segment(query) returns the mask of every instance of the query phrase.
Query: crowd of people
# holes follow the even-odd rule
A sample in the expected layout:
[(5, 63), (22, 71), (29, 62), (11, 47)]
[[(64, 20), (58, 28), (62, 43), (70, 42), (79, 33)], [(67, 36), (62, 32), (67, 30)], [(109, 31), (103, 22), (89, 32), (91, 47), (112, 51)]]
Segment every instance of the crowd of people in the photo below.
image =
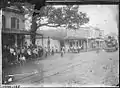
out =
[(15, 64), (19, 62), (24, 59), (27, 60), (35, 59), (39, 57), (42, 57), (43, 55), (43, 48), (40, 46), (31, 46), (33, 45), (29, 46), (24, 46), (20, 48), (18, 48), (14, 46), (10, 46), (4, 45), (2, 51), (3, 52), (2, 55), (3, 66), (6, 66), (8, 64)]
[(82, 48), (82, 46), (77, 46), (79, 47), (72, 46), (74, 47), (69, 47), (68, 52), (74, 52), (79, 53)]
[[(65, 55), (66, 49), (66, 47), (62, 46), (60, 50), (56, 47), (45, 47), (33, 45), (27, 46), (25, 45), (19, 48), (14, 46), (4, 45), (2, 51), (3, 52), (2, 55), (3, 66), (5, 66), (9, 64), (16, 64), (22, 62), (20, 61), (25, 61), (32, 60), (42, 57), (42, 56), (47, 57), (50, 55), (54, 55), (56, 53), (60, 53), (63, 58), (64, 53)], [(72, 47), (68, 47), (70, 48), (66, 51), (68, 52), (77, 52), (79, 53), (82, 47), (76, 47), (78, 48)]]
[(80, 51), (82, 48), (82, 46), (74, 47), (76, 46), (68, 47), (67, 50), (65, 46), (61, 47), (60, 53), (61, 51), (61, 56), (62, 58), (65, 53), (66, 52), (79, 53), (80, 53)]

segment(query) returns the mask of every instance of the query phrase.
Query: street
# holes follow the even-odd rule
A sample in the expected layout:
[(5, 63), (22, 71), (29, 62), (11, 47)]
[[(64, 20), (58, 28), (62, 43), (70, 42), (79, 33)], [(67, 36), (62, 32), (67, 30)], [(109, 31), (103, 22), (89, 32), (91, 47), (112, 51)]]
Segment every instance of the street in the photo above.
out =
[(28, 63), (25, 66), (19, 67), (20, 66), (12, 68), (12, 70), (10, 69), (14, 75), (16, 80), (11, 83), (12, 84), (28, 85), (32, 84), (31, 86), (33, 85), (38, 86), (42, 84), (47, 84), (47, 85), (52, 83), (53, 84), (65, 85), (69, 84), (70, 85), (74, 84), (83, 85), (92, 85), (97, 84), (112, 85), (116, 85), (118, 82), (119, 77), (118, 76), (119, 58), (119, 52), (110, 52), (108, 53), (104, 51), (100, 51), (100, 53), (96, 53), (96, 51), (92, 51), (90, 52), (72, 53), (64, 53), (66, 54), (62, 57), (61, 58), (60, 54), (55, 54), (54, 56), (50, 56), (42, 60), (33, 61)]

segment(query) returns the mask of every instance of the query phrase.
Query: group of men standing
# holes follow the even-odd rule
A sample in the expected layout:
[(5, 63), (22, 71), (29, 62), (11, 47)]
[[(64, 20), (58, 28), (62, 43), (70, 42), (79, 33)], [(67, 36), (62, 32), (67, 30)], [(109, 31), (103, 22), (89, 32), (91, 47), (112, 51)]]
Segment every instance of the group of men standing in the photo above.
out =
[(80, 53), (80, 51), (82, 48), (82, 46), (74, 47), (75, 46), (71, 47), (70, 47), (66, 50), (66, 47), (62, 46), (64, 47), (61, 47), (61, 54), (62, 58), (63, 56), (67, 50), (68, 53), (69, 52), (73, 52), (71, 53), (75, 52)]
[(45, 47), (44, 51), (45, 49), (45, 57), (47, 57), (49, 55), (54, 55), (54, 53), (58, 53), (59, 52), (57, 47), (50, 47), (52, 48), (48, 47)]

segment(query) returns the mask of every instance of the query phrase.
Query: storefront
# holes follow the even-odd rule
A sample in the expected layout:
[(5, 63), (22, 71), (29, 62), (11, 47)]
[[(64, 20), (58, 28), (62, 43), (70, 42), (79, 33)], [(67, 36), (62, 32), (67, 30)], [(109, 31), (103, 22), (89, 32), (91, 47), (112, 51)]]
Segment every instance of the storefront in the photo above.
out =
[(73, 47), (76, 48), (81, 47), (81, 50), (85, 50), (85, 52), (88, 48), (88, 42), (86, 38), (80, 38), (82, 39), (78, 38), (80, 39), (76, 38), (69, 38), (71, 37), (67, 38), (64, 40), (65, 46), (65, 47), (69, 49), (69, 47)]
[(2, 46), (7, 45), (9, 46), (22, 47), (24, 44), (25, 35), (28, 35), (32, 34), (27, 31), (19, 30), (13, 30), (5, 29), (7, 30), (2, 30)]

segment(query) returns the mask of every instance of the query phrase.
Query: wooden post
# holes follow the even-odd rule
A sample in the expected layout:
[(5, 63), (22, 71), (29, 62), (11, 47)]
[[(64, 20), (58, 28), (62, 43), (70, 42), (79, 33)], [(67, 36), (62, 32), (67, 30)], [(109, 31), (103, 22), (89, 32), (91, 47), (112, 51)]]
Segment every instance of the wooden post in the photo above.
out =
[(101, 48), (101, 43), (99, 39), (99, 48)]
[(44, 46), (43, 43), (43, 34), (42, 37), (42, 46)]
[(80, 48), (82, 45), (82, 40), (80, 40)]
[[(23, 47), (23, 39), (21, 42), (21, 45), (19, 46)], [(21, 37), (20, 35), (20, 39), (22, 39), (22, 35)]]
[(78, 48), (79, 46), (79, 40), (77, 40), (78, 44)]
[(81, 42), (82, 50), (83, 48), (83, 40), (82, 38)]
[(87, 40), (86, 45), (86, 51), (88, 51), (88, 47), (89, 49), (88, 44), (88, 38), (85, 40)]
[(75, 49), (77, 45), (77, 40), (75, 40)]
[(48, 36), (48, 51), (50, 55), (50, 40)]
[(18, 44), (17, 43), (17, 33), (15, 36), (15, 46), (16, 48)]

